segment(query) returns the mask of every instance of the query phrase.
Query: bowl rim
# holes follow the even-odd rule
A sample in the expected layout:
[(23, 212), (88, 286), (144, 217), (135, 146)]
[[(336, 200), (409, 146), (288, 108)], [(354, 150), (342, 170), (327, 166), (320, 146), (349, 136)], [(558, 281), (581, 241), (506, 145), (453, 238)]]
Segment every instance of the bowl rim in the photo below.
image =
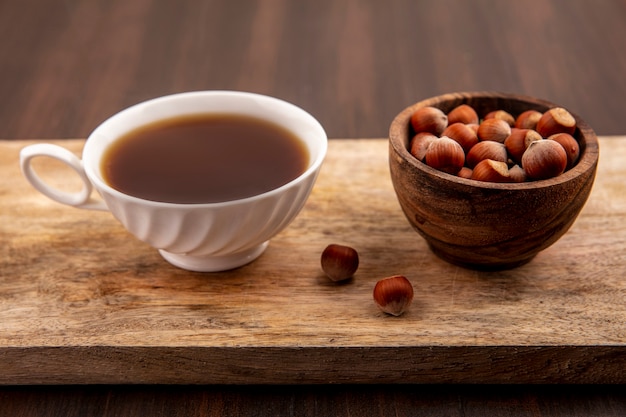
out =
[[(389, 127), (389, 142), (396, 154), (400, 156), (403, 160), (424, 173), (438, 178), (442, 180), (482, 189), (503, 190), (526, 190), (559, 185), (570, 181), (591, 170), (595, 170), (599, 159), (599, 145), (597, 136), (592, 128), (578, 115), (565, 107), (546, 100), (529, 96), (504, 92), (488, 91), (469, 91), (443, 94), (424, 99), (409, 106), (396, 115)], [(549, 108), (562, 107), (568, 110), (576, 120), (577, 134), (580, 139), (584, 139), (584, 147), (581, 147), (581, 155), (575, 166), (560, 175), (548, 179), (528, 181), (521, 183), (503, 183), (487, 182), (463, 178), (440, 171), (415, 158), (409, 151), (408, 147), (410, 127), (409, 123), (412, 113), (419, 108), (427, 106), (437, 106), (444, 102), (455, 100), (466, 101), (470, 99), (483, 99), (515, 100), (521, 102), (526, 102), (530, 105)]]

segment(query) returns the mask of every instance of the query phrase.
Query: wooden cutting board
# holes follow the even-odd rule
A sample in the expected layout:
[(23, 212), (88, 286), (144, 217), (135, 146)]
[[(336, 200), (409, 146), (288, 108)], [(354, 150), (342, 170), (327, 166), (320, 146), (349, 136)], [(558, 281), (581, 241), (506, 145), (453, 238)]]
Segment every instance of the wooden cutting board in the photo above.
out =
[[(434, 383), (626, 383), (626, 137), (601, 138), (601, 158), (593, 193), (577, 221), (564, 237), (525, 266), (505, 272), (478, 272), (451, 265), (434, 256), (402, 215), (389, 179), (386, 139), (332, 140), (322, 172), (306, 207), (289, 227), (272, 241), (266, 252), (253, 264), (225, 273), (192, 273), (168, 265), (157, 252), (128, 234), (108, 213), (85, 211), (55, 204), (36, 192), (22, 177), (18, 167), (18, 150), (34, 141), (0, 141), (0, 384), (168, 383), (175, 384)], [(404, 316), (396, 318), (379, 312), (371, 296), (376, 280), (394, 274), (404, 274), (412, 281), (416, 292), (414, 304)], [(360, 251), (361, 265), (353, 280), (337, 285), (324, 277), (319, 262), (321, 251), (330, 243), (348, 244)], [(69, 171), (42, 158), (37, 168), (49, 181), (72, 189), (77, 183)], [(80, 153), (83, 140), (51, 140)]]

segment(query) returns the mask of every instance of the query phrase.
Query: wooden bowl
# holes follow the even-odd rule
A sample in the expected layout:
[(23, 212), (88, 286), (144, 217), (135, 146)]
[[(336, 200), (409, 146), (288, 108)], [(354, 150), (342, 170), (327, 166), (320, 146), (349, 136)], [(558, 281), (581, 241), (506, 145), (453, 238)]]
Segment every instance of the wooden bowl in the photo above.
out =
[(407, 149), (413, 133), (410, 124), (410, 116), (416, 109), (426, 106), (434, 106), (447, 113), (460, 104), (467, 104), (473, 107), (481, 118), (490, 111), (502, 108), (515, 116), (526, 110), (535, 109), (542, 112), (557, 105), (543, 100), (515, 95), (489, 92), (447, 94), (421, 101), (403, 110), (391, 123), (389, 137), (389, 162), (392, 182), (401, 207), (410, 224), (427, 242), (433, 252), (441, 258), (454, 264), (476, 269), (507, 269), (519, 266), (529, 261), (539, 252), (553, 244), (571, 227), (589, 196), (595, 177), (599, 154), (598, 140), (593, 130), (579, 117), (572, 113), (578, 123), (575, 135), (579, 142), (581, 151), (578, 163), (560, 176), (545, 180), (520, 183), (491, 183), (461, 178), (434, 169), (414, 158)]

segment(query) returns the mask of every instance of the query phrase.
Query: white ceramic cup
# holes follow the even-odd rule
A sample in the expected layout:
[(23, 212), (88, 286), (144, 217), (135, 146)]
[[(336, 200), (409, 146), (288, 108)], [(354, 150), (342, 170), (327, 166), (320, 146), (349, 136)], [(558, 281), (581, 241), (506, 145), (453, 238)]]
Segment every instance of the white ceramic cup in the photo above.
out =
[[(232, 269), (251, 262), (263, 253), (270, 239), (286, 227), (302, 209), (312, 189), (327, 151), (327, 137), (323, 128), (315, 118), (297, 106), (275, 98), (252, 93), (229, 91), (198, 91), (171, 95), (154, 99), (135, 105), (116, 114), (97, 127), (86, 140), (81, 159), (66, 149), (52, 144), (36, 144), (25, 147), (20, 153), (20, 165), (24, 175), (34, 188), (57, 202), (80, 208), (110, 211), (131, 234), (157, 249), (168, 262), (183, 269), (206, 272)], [(309, 167), (298, 177), (285, 185), (255, 196), (232, 201), (204, 204), (180, 204), (150, 201), (122, 193), (108, 185), (103, 179), (100, 161), (107, 148), (119, 138), (133, 129), (159, 120), (188, 114), (223, 113), (252, 116), (273, 122), (289, 130), (305, 144), (309, 152)], [(53, 188), (38, 176), (31, 164), (31, 159), (42, 156), (54, 158), (63, 162), (77, 172), (83, 183), (82, 191), (70, 193)], [(91, 195), (94, 186), (101, 198)]]

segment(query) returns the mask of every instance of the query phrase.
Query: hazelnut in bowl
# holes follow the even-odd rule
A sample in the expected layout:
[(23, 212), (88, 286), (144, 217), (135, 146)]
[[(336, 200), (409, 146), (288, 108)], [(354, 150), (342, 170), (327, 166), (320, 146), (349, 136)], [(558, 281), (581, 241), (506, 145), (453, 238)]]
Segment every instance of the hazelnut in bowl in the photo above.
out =
[[(598, 140), (592, 128), (577, 115), (551, 102), (530, 97), (494, 92), (468, 92), (447, 94), (424, 100), (408, 107), (398, 114), (391, 123), (389, 135), (389, 163), (392, 183), (400, 205), (409, 223), (426, 241), (435, 254), (448, 262), (470, 268), (494, 270), (513, 268), (527, 263), (538, 253), (555, 243), (573, 224), (589, 196), (595, 177), (599, 154)], [(574, 139), (574, 143), (565, 143), (560, 136), (570, 140)]]

